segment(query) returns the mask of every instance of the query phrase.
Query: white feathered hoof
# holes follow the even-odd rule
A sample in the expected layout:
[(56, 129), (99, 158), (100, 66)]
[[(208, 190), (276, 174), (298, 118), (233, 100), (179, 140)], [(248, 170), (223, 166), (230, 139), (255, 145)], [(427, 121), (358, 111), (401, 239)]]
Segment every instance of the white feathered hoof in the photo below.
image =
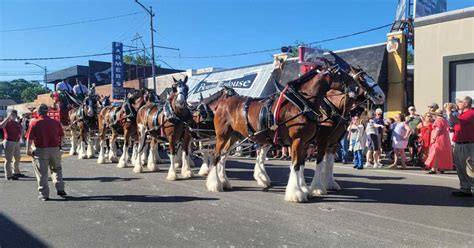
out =
[(109, 157), (110, 164), (111, 163), (116, 163), (120, 160), (116, 157)]
[(301, 190), (296, 188), (292, 188), (290, 189), (287, 187), (285, 194), (285, 201), (289, 202), (298, 203), (307, 202), (308, 200), (307, 195)]
[(106, 161), (105, 157), (101, 154), (100, 153), (97, 161), (98, 164), (105, 164), (106, 162)]
[(173, 181), (177, 180), (177, 175), (175, 171), (174, 170), (170, 170), (168, 173), (168, 174), (166, 178), (168, 180)]
[(330, 181), (327, 186), (327, 190), (338, 191), (340, 191), (342, 189), (339, 184), (335, 181)]
[(187, 178), (192, 178), (194, 175), (192, 171), (192, 170), (189, 169), (185, 170), (182, 169), (181, 172), (181, 176), (184, 178), (189, 179)]
[(209, 173), (209, 169), (207, 165), (208, 164), (203, 164), (200, 168), (199, 172), (197, 173), (201, 176), (207, 176)]
[(89, 146), (86, 153), (86, 157), (89, 159), (94, 157), (94, 153), (91, 146)]
[(217, 168), (214, 166), (210, 171), (208, 176), (206, 180), (206, 187), (208, 191), (215, 192), (220, 192), (225, 191), (221, 182), (218, 178), (217, 173)]
[(84, 153), (80, 152), (78, 155), (78, 159), (80, 160), (88, 158), (86, 157), (88, 156)]
[(147, 165), (147, 167), (149, 171), (153, 171), (154, 172), (159, 170), (159, 168), (156, 164), (155, 162), (148, 162)]
[(254, 174), (254, 178), (257, 182), (258, 185), (264, 188), (266, 188), (270, 187), (271, 183), (270, 180), (267, 175), (266, 175), (262, 173), (257, 173), (259, 174)]
[(142, 168), (143, 167), (139, 165), (135, 165), (132, 171), (133, 171), (133, 172), (138, 174), (143, 172)]
[(312, 196), (316, 196), (327, 195), (327, 191), (324, 189), (319, 187), (315, 187), (310, 190), (310, 195)]
[(126, 164), (125, 160), (120, 159), (118, 164), (117, 165), (118, 168), (126, 168), (127, 166), (127, 162)]
[(72, 148), (71, 148), (69, 152), (69, 155), (72, 156), (77, 155), (76, 150)]

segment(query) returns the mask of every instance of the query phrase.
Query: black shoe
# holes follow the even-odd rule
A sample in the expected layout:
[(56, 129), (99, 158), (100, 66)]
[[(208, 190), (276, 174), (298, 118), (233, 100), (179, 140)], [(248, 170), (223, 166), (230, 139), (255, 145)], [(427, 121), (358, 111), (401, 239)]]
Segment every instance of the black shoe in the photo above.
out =
[(17, 174), (13, 174), (13, 176), (15, 176), (19, 178), (24, 177), (26, 177), (26, 175), (21, 173)]
[(57, 195), (63, 197), (67, 196), (67, 193), (63, 190), (61, 191), (57, 191)]
[(467, 192), (459, 191), (455, 191), (457, 192), (452, 192), (452, 196), (459, 197), (471, 197), (473, 196), (472, 192)]
[(20, 179), (16, 176), (14, 175), (12, 176), (7, 178), (7, 180), (18, 180)]

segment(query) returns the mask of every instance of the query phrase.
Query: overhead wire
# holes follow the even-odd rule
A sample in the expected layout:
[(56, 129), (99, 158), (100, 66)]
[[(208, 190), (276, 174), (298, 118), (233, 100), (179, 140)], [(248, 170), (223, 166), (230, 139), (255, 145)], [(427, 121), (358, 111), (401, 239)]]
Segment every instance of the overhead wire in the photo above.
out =
[(82, 21), (67, 23), (52, 25), (26, 28), (10, 29), (4, 30), (0, 30), (0, 33), (12, 32), (23, 31), (36, 30), (43, 29), (60, 27), (74, 25), (90, 23), (102, 21), (111, 20), (139, 14), (141, 12), (135, 12), (131, 13), (120, 15), (95, 19), (90, 20)]

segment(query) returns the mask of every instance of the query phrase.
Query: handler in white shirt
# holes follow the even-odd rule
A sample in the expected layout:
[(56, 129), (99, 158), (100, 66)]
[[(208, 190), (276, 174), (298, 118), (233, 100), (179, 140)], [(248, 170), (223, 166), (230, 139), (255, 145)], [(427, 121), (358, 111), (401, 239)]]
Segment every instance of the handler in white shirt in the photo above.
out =
[(85, 98), (85, 97), (88, 93), (88, 90), (86, 86), (82, 84), (82, 82), (81, 80), (77, 80), (77, 82), (75, 86), (73, 87), (73, 91), (76, 96), (77, 97), (81, 99), (81, 100)]
[(70, 84), (64, 81), (62, 81), (56, 84), (56, 91), (60, 91), (65, 92), (72, 93), (73, 89)]

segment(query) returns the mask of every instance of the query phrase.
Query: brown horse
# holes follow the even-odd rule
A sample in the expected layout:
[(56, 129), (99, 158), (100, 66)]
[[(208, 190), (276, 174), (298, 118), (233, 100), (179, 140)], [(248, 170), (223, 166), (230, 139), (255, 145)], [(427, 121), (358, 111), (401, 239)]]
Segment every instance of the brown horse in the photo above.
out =
[(193, 139), (198, 142), (199, 147), (198, 152), (201, 153), (203, 162), (202, 163), (198, 174), (202, 176), (208, 175), (209, 171), (209, 165), (211, 162), (211, 154), (214, 152), (215, 140), (214, 113), (217, 108), (218, 100), (224, 97), (232, 96), (238, 94), (233, 89), (223, 86), (223, 88), (205, 99), (204, 100), (201, 94), (200, 102), (192, 110), (192, 122), (190, 123)]
[(71, 147), (70, 154), (74, 154), (76, 152), (76, 148), (77, 142), (79, 142), (77, 150), (78, 155), (78, 159), (91, 158), (94, 156), (93, 139), (92, 135), (92, 131), (97, 129), (97, 116), (99, 112), (100, 106), (98, 96), (94, 95), (88, 95), (80, 106), (74, 108), (69, 111), (70, 126), (71, 132)]
[(176, 158), (178, 142), (181, 142), (182, 156), (182, 167), (181, 174), (183, 178), (189, 178), (193, 176), (190, 166), (191, 163), (189, 146), (191, 137), (188, 127), (188, 122), (191, 118), (191, 114), (187, 104), (187, 98), (189, 89), (186, 83), (188, 78), (186, 76), (183, 81), (174, 79), (175, 82), (172, 87), (173, 92), (169, 95), (165, 104), (161, 106), (158, 104), (147, 104), (140, 109), (137, 114), (136, 124), (138, 128), (139, 143), (137, 160), (133, 170), (136, 174), (142, 172), (143, 164), (142, 158), (144, 153), (144, 147), (148, 135), (152, 137), (150, 145), (150, 151), (147, 164), (148, 169), (153, 171), (157, 170), (155, 158), (156, 158), (157, 146), (158, 142), (169, 142), (169, 148), (170, 165), (167, 180), (176, 180), (177, 176), (175, 171), (178, 159)]
[[(148, 102), (154, 102), (158, 100), (155, 93), (147, 89), (142, 89), (140, 90), (136, 90), (128, 94), (123, 104), (119, 106), (109, 106), (105, 107), (100, 111), (98, 120), (100, 147), (99, 157), (97, 163), (102, 164), (106, 162), (105, 152), (106, 144), (106, 136), (108, 131), (110, 131), (111, 135), (109, 140), (108, 159), (111, 163), (119, 162), (117, 167), (122, 168), (127, 167), (129, 155), (128, 152), (129, 148), (132, 143), (131, 141), (134, 136), (136, 136), (136, 115), (139, 109)], [(122, 134), (124, 141), (122, 157), (118, 160), (117, 157), (117, 148), (116, 144), (117, 138)]]
[[(359, 68), (357, 69), (351, 66), (351, 70), (355, 80), (359, 82), (362, 86), (356, 93), (356, 97), (352, 97), (346, 93), (333, 90), (329, 91), (326, 96), (328, 100), (323, 104), (321, 113), (320, 124), (318, 131), (319, 134), (315, 140), (317, 147), (317, 161), (314, 176), (310, 188), (310, 192), (313, 196), (327, 194), (327, 190), (340, 190), (341, 188), (334, 179), (333, 172), (334, 160), (334, 156), (340, 140), (344, 134), (350, 122), (350, 113), (353, 108), (361, 105), (369, 100), (378, 105), (383, 104), (385, 100), (385, 95), (380, 87), (373, 79), (368, 76), (366, 72)], [(366, 93), (364, 89), (372, 89)]]
[(212, 167), (206, 183), (207, 189), (211, 191), (221, 191), (225, 188), (231, 188), (225, 173), (225, 161), (230, 148), (241, 136), (246, 137), (255, 142), (262, 145), (271, 144), (276, 131), (278, 138), (278, 143), (285, 145), (291, 145), (292, 159), (289, 182), (286, 188), (285, 200), (293, 202), (303, 202), (307, 200), (308, 189), (305, 184), (302, 172), (304, 170), (305, 148), (317, 133), (318, 109), (326, 93), (331, 89), (350, 92), (354, 92), (358, 84), (349, 73), (341, 69), (337, 64), (333, 65), (326, 61), (326, 66), (312, 70), (298, 79), (288, 83), (279, 100), (269, 104), (270, 108), (266, 112), (270, 111), (276, 113), (274, 123), (271, 128), (260, 128), (259, 114), (267, 102), (240, 96), (235, 96), (224, 98), (219, 101), (214, 120), (216, 131), (217, 141), (215, 151), (214, 167)]

